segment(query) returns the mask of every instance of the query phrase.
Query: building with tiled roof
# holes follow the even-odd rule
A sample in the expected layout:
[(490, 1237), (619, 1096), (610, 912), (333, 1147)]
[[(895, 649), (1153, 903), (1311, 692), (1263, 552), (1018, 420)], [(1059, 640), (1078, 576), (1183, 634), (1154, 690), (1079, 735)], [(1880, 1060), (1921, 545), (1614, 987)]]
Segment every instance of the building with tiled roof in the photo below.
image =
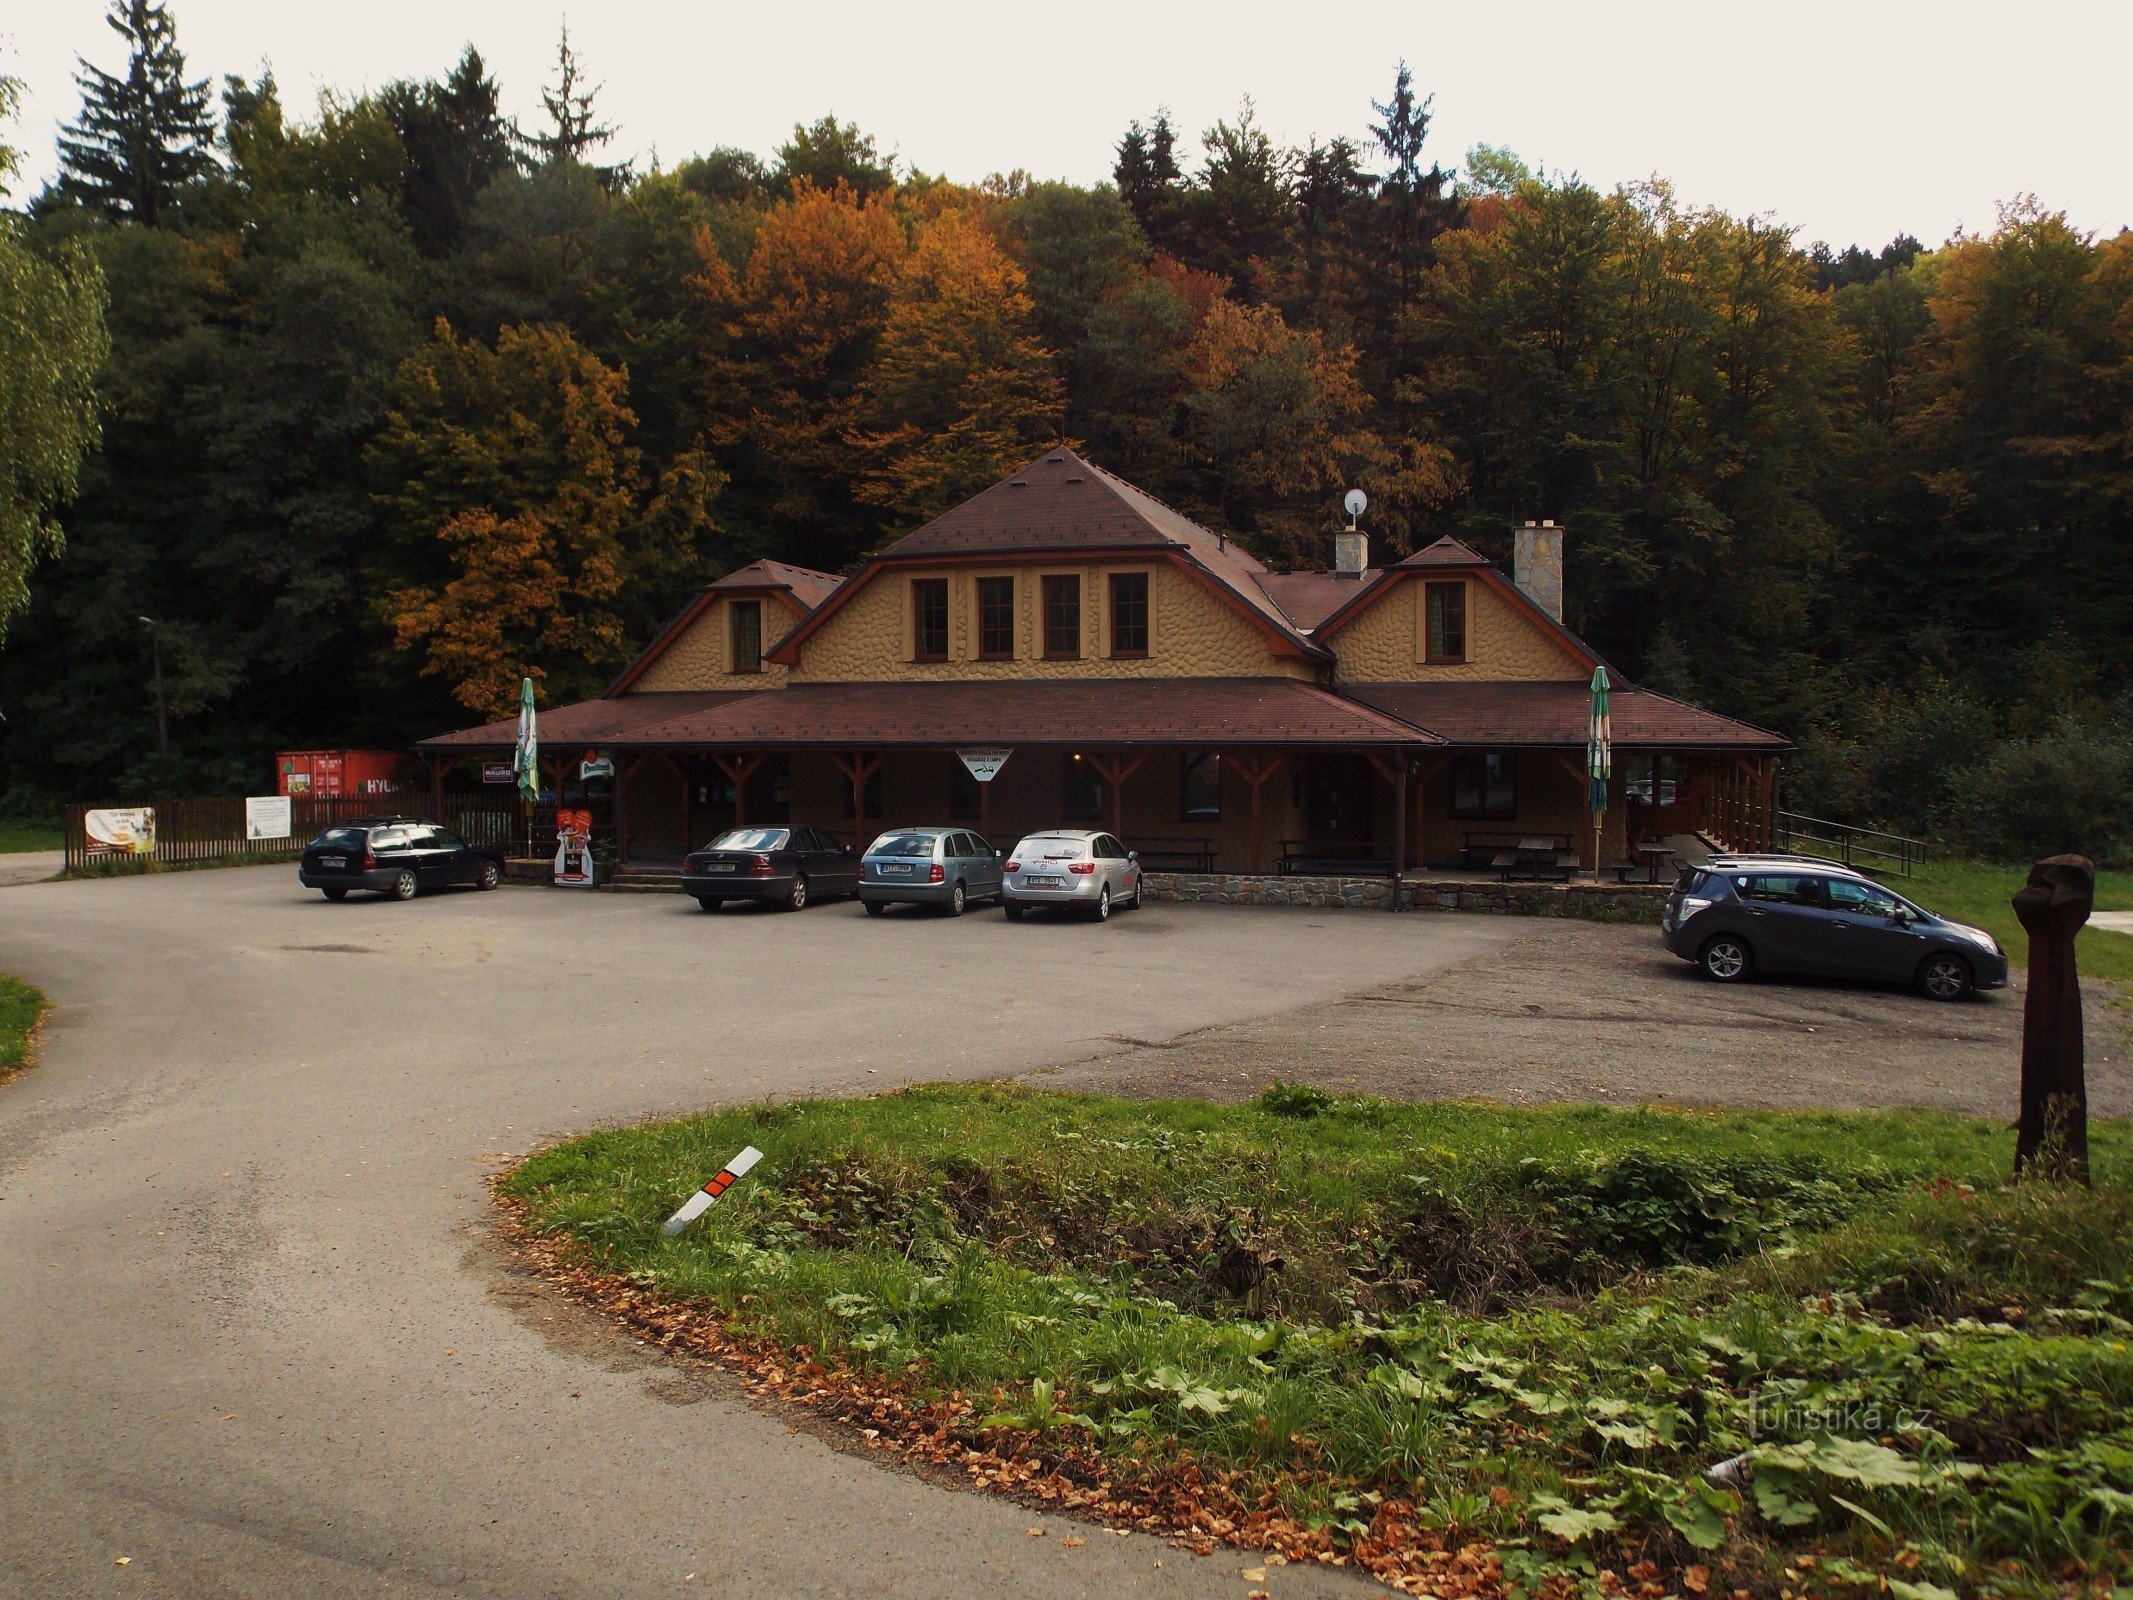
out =
[[(1443, 539), (1386, 568), (1369, 566), (1358, 534), (1343, 535), (1335, 569), (1273, 573), (1250, 552), (1062, 447), (884, 548), (843, 578), (766, 559), (707, 585), (597, 700), (541, 710), (540, 732), (566, 791), (574, 769), (615, 770), (577, 794), (628, 861), (673, 860), (735, 822), (793, 821), (868, 840), (884, 826), (968, 820), (1001, 842), (1043, 826), (1104, 824), (1157, 865), (1165, 856), (1242, 871), (1319, 861), (1390, 871), (1460, 863), (1500, 838), (1555, 839), (1590, 867), (1595, 850), (1583, 766), (1595, 653), (1561, 621), (1562, 530), (1540, 523), (1518, 530), (1516, 571), (1509, 576), (1459, 540)], [(1782, 737), (1637, 687), (1611, 672), (1616, 781), (1597, 842), (1601, 862), (1620, 860), (1640, 839), (1698, 830), (1734, 846), (1760, 843)], [(514, 725), (500, 722), (426, 740), (440, 792), (512, 744)], [(1010, 751), (996, 777), (979, 784), (961, 754)]]

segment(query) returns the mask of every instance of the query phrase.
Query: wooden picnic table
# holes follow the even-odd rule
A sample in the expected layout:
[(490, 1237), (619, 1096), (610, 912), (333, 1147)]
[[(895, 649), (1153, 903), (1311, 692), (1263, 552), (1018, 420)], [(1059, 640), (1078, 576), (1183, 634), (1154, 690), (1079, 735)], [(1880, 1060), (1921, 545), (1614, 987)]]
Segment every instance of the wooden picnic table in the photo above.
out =
[(1675, 853), (1673, 847), (1667, 844), (1645, 842), (1636, 847), (1637, 852), (1645, 861), (1647, 868), (1647, 882), (1659, 882), (1659, 870), (1664, 865), (1670, 865)]

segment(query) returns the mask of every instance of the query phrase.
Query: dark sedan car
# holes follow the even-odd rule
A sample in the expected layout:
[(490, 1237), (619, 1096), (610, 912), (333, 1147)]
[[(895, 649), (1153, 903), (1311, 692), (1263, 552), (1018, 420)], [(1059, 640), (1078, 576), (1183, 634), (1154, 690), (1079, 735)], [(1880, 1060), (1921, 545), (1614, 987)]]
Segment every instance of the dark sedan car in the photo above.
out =
[(484, 890), (495, 889), (502, 880), (503, 853), (494, 847), (470, 845), (449, 830), (411, 819), (386, 819), (335, 826), (318, 835), (302, 852), (298, 880), (306, 887), (319, 889), (328, 900), (341, 900), (352, 890), (367, 890), (407, 901), (423, 890), (454, 885), (470, 885)]
[(804, 908), (812, 898), (855, 893), (860, 868), (856, 854), (831, 836), (815, 828), (783, 825), (729, 829), (683, 861), (682, 888), (709, 912), (727, 901), (744, 899), (776, 902), (794, 911)]
[(1814, 975), (1914, 985), (1934, 999), (1956, 1001), (1976, 990), (2003, 987), (2008, 981), (2008, 960), (1990, 933), (1934, 915), (1852, 869), (1797, 857), (1722, 857), (1684, 871), (1662, 914), (1662, 934), (1669, 949), (1720, 982), (1740, 982), (1755, 973)]

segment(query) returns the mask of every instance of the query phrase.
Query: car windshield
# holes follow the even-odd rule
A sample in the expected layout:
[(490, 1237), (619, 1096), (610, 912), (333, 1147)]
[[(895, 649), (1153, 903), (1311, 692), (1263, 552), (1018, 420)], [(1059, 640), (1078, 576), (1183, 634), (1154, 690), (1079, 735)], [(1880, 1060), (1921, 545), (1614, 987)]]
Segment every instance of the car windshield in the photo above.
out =
[(782, 828), (737, 828), (728, 830), (715, 838), (707, 848), (719, 850), (760, 851), (774, 851), (784, 849), (790, 832)]
[(1023, 840), (1014, 854), (1054, 860), (1078, 859), (1085, 854), (1088, 848), (1087, 840), (1049, 836), (1035, 836)]
[(359, 849), (365, 846), (369, 830), (351, 827), (335, 827), (322, 832), (314, 842), (314, 848)]
[(876, 841), (868, 853), (881, 856), (916, 857), (931, 857), (934, 847), (934, 836), (915, 833), (905, 833), (885, 836)]

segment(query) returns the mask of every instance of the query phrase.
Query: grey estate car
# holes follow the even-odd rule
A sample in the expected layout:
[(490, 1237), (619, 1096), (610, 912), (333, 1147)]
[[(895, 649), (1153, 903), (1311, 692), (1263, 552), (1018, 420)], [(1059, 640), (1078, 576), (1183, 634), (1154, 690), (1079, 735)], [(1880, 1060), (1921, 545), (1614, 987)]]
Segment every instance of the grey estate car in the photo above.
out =
[(890, 830), (873, 841), (862, 859), (858, 893), (869, 915), (881, 915), (891, 903), (908, 903), (933, 906), (952, 916), (960, 916), (969, 901), (1001, 898), (1002, 875), (999, 857), (991, 845), (971, 829), (948, 827), (916, 827)]
[(1932, 998), (1953, 1001), (1979, 990), (2006, 986), (2008, 960), (1990, 933), (1936, 916), (1855, 870), (1811, 858), (1776, 856), (1731, 856), (1684, 870), (1662, 913), (1662, 935), (1669, 949), (1720, 982), (1739, 982), (1757, 972), (1828, 976), (1914, 985)]
[(1098, 921), (1106, 920), (1114, 907), (1139, 907), (1142, 890), (1142, 874), (1136, 854), (1127, 850), (1114, 836), (1100, 831), (1060, 829), (1029, 835), (1019, 842), (1006, 861), (1002, 905), (1009, 920), (1019, 919), (1028, 908), (1054, 906), (1077, 910)]

